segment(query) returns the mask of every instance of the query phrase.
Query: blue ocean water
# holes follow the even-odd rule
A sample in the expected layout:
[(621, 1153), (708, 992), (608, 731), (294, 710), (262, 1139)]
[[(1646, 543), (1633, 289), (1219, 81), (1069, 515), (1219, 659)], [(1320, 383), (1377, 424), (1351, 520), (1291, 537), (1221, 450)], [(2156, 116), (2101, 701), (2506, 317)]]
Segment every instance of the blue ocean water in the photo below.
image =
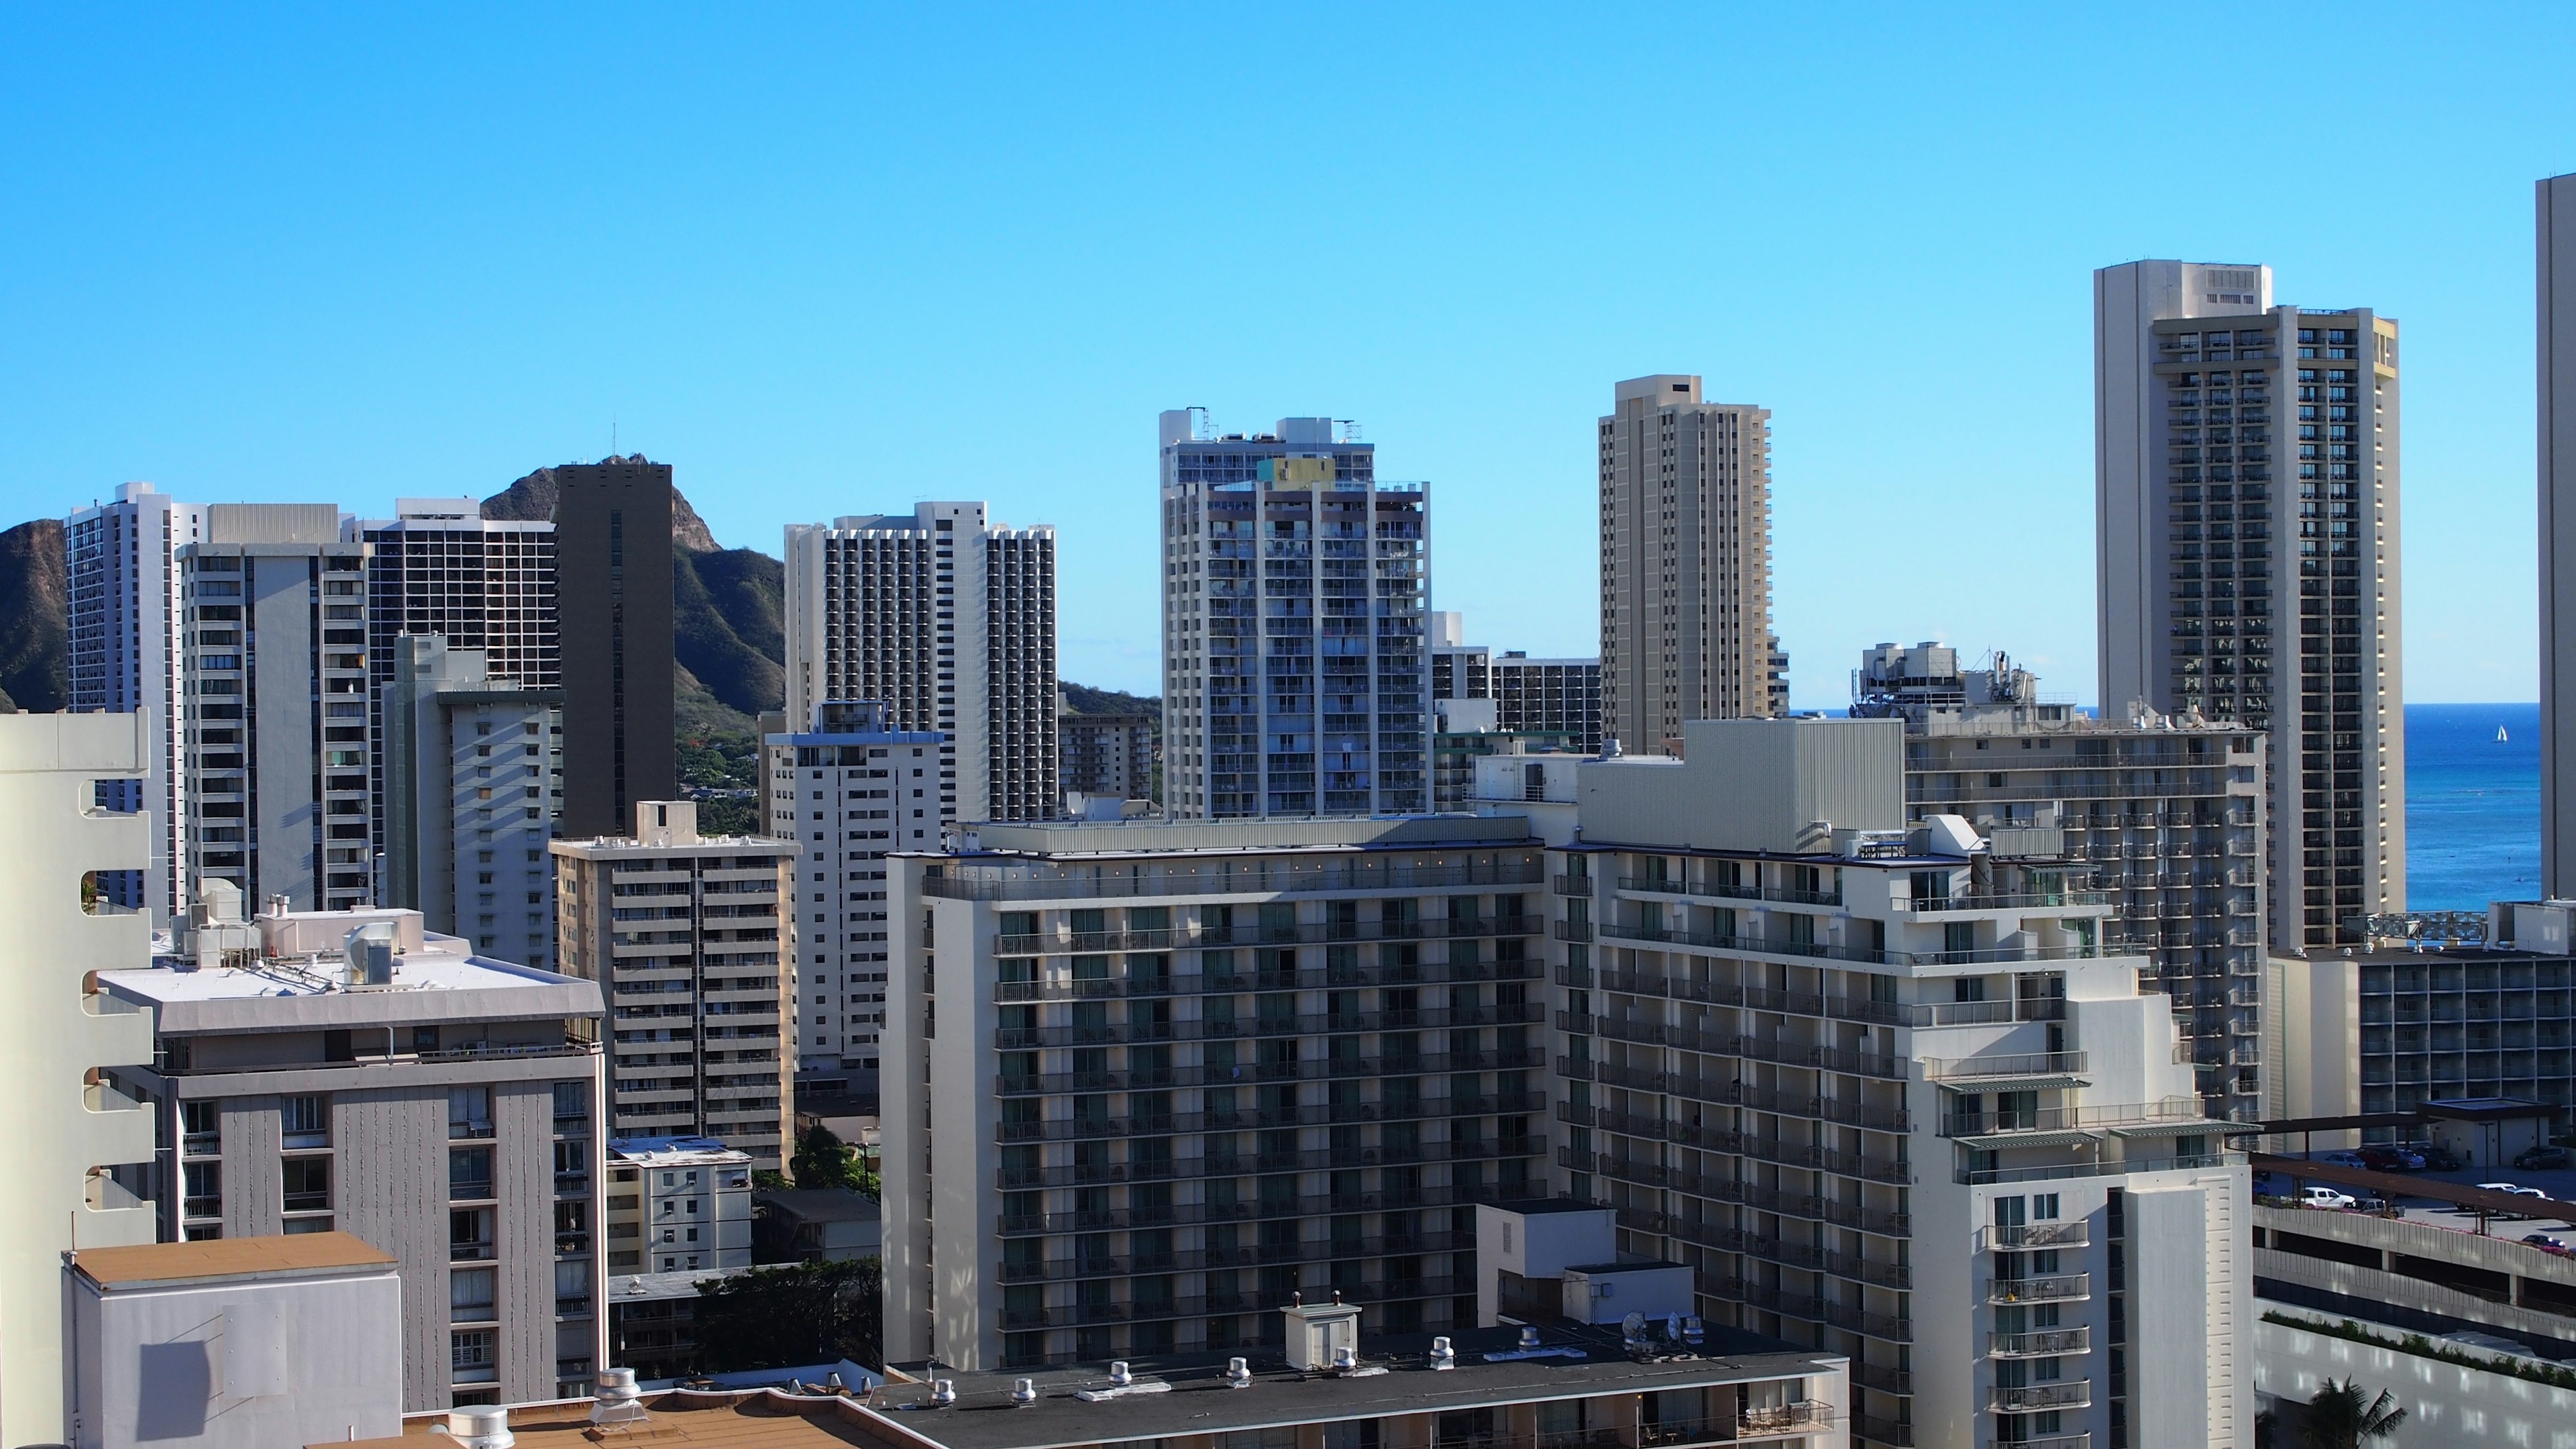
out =
[(2493, 899), (2535, 899), (2539, 893), (2540, 835), (2539, 704), (2412, 704), (2405, 706), (2408, 908), (2412, 910), (2483, 910)]

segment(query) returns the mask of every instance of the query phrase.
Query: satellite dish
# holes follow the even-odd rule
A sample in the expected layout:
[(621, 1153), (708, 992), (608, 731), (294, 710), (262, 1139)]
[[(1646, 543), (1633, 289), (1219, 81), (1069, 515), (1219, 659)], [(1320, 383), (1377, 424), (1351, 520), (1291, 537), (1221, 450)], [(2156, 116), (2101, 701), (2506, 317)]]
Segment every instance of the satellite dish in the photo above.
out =
[(1644, 1337), (1645, 1321), (1642, 1313), (1631, 1311), (1622, 1321), (1623, 1337), (1631, 1341), (1638, 1341)]

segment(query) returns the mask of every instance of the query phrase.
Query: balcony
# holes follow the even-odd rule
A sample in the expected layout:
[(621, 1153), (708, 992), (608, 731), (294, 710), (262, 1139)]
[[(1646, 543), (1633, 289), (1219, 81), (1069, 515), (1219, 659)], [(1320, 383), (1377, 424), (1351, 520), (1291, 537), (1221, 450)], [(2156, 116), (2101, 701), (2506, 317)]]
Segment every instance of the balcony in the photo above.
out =
[(1411, 965), (1364, 964), (1285, 971), (1263, 971), (1213, 975), (1190, 974), (995, 982), (992, 1000), (1001, 1004), (1059, 1000), (1155, 997), (1454, 983), (1476, 983), (1539, 979), (1542, 964), (1534, 959), (1469, 962), (1428, 962)]
[(1799, 1401), (1783, 1405), (1747, 1408), (1739, 1411), (1736, 1424), (1737, 1438), (1741, 1440), (1780, 1436), (1801, 1435), (1829, 1427), (1833, 1421), (1832, 1405), (1813, 1401)]
[(936, 898), (993, 901), (1042, 901), (1062, 899), (1101, 899), (1169, 895), (1212, 895), (1248, 896), (1420, 890), (1490, 886), (1536, 886), (1548, 879), (1542, 862), (1531, 862), (1461, 867), (1394, 867), (1377, 870), (1258, 868), (1202, 873), (1160, 872), (1138, 879), (1008, 876), (930, 876), (922, 882), (923, 893)]
[(1988, 1280), (1986, 1302), (1997, 1305), (2076, 1301), (2090, 1298), (2089, 1274), (2077, 1273), (2025, 1278), (1997, 1278)]
[(2074, 1381), (2021, 1387), (1996, 1387), (1989, 1406), (1996, 1413), (2024, 1414), (2053, 1410), (2086, 1408), (2092, 1405), (2089, 1380)]
[(2083, 1247), (2089, 1244), (2088, 1220), (2071, 1219), (2062, 1221), (2033, 1223), (2013, 1226), (1990, 1226), (1981, 1230), (1981, 1248), (1992, 1251), (2024, 1251), (2042, 1248)]
[[(2198, 1098), (2175, 1097), (2154, 1103), (2040, 1108), (1990, 1112), (1954, 1112), (1944, 1117), (1939, 1134), (1950, 1137), (1996, 1135), (2020, 1132), (2056, 1132), (2135, 1125), (2189, 1123), (2206, 1120)], [(2211, 1122), (2212, 1132), (2222, 1130), (2224, 1124)]]
[(1990, 1333), (1989, 1338), (1989, 1355), (1996, 1358), (2054, 1357), (2090, 1353), (2089, 1326), (2015, 1333)]
[(2007, 910), (2051, 910), (2074, 906), (2089, 907), (2113, 905), (2109, 892), (2079, 889), (2037, 893), (1973, 894), (1905, 899), (1897, 902), (1898, 909), (1919, 915)]
[(2005, 1054), (1955, 1059), (1925, 1058), (1926, 1076), (1935, 1081), (2052, 1077), (2080, 1074), (2088, 1069), (2088, 1055), (2081, 1051)]

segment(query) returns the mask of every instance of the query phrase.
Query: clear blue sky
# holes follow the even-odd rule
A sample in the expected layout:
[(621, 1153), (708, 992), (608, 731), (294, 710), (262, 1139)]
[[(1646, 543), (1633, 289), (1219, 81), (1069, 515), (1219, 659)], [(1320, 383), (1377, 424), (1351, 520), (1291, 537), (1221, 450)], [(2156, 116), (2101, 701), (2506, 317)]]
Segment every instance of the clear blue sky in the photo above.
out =
[(1230, 429), (1299, 413), (1360, 419), (1387, 475), (1434, 482), (1434, 595), (1494, 646), (1586, 654), (1596, 646), (1591, 429), (1618, 377), (1702, 372), (1713, 395), (1775, 409), (1777, 610), (1802, 707), (1840, 704), (1856, 650), (1881, 637), (2013, 649), (2063, 690), (2093, 698), (2088, 273), (2142, 255), (2271, 263), (2282, 301), (2378, 307), (2406, 327), (2405, 526), (2407, 692), (2418, 701), (2535, 698), (2531, 181), (2576, 168), (2576, 35), (2566, 9), (2136, 8), (2099, 22), (2058, 6), (1956, 19), (1953, 8), (1615, 7), (1293, 10), (644, 7), (153, 9), (14, 6), (0, 25), (0, 522), (61, 512), (137, 477), (192, 499), (322, 499), (374, 514), (398, 494), (488, 494), (538, 464), (638, 449), (669, 462), (722, 541), (778, 550), (780, 525), (946, 497), (990, 498), (999, 518), (1061, 529), (1063, 672), (1087, 683), (1156, 689), (1154, 413), (1199, 403)]

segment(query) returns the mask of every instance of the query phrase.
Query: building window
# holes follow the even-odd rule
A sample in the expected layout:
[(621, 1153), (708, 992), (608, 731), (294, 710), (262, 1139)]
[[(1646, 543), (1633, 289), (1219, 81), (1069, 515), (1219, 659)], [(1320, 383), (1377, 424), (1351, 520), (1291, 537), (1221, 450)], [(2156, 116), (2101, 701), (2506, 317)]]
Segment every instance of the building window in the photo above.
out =
[(284, 1187), (283, 1210), (290, 1213), (330, 1210), (330, 1181), (331, 1157), (287, 1157), (282, 1163)]
[(451, 1322), (475, 1323), (497, 1321), (496, 1270), (488, 1268), (451, 1270), (450, 1282)]
[(451, 1139), (466, 1140), (491, 1138), (494, 1134), (491, 1089), (487, 1086), (465, 1086), (449, 1088), (449, 1134)]
[(183, 1168), (183, 1216), (190, 1218), (219, 1218), (222, 1214), (221, 1163), (209, 1161), (186, 1163)]
[(462, 1201), (488, 1199), (494, 1196), (493, 1152), (487, 1147), (453, 1149), (450, 1154), (450, 1172), (449, 1183), (451, 1200)]
[(183, 1101), (180, 1106), (183, 1156), (214, 1156), (220, 1153), (220, 1102), (212, 1100)]
[(285, 1097), (280, 1103), (282, 1146), (289, 1150), (324, 1148), (330, 1145), (327, 1097), (319, 1095)]
[(457, 1383), (487, 1383), (497, 1381), (496, 1330), (481, 1329), (454, 1332), (451, 1337), (451, 1362), (453, 1381)]

